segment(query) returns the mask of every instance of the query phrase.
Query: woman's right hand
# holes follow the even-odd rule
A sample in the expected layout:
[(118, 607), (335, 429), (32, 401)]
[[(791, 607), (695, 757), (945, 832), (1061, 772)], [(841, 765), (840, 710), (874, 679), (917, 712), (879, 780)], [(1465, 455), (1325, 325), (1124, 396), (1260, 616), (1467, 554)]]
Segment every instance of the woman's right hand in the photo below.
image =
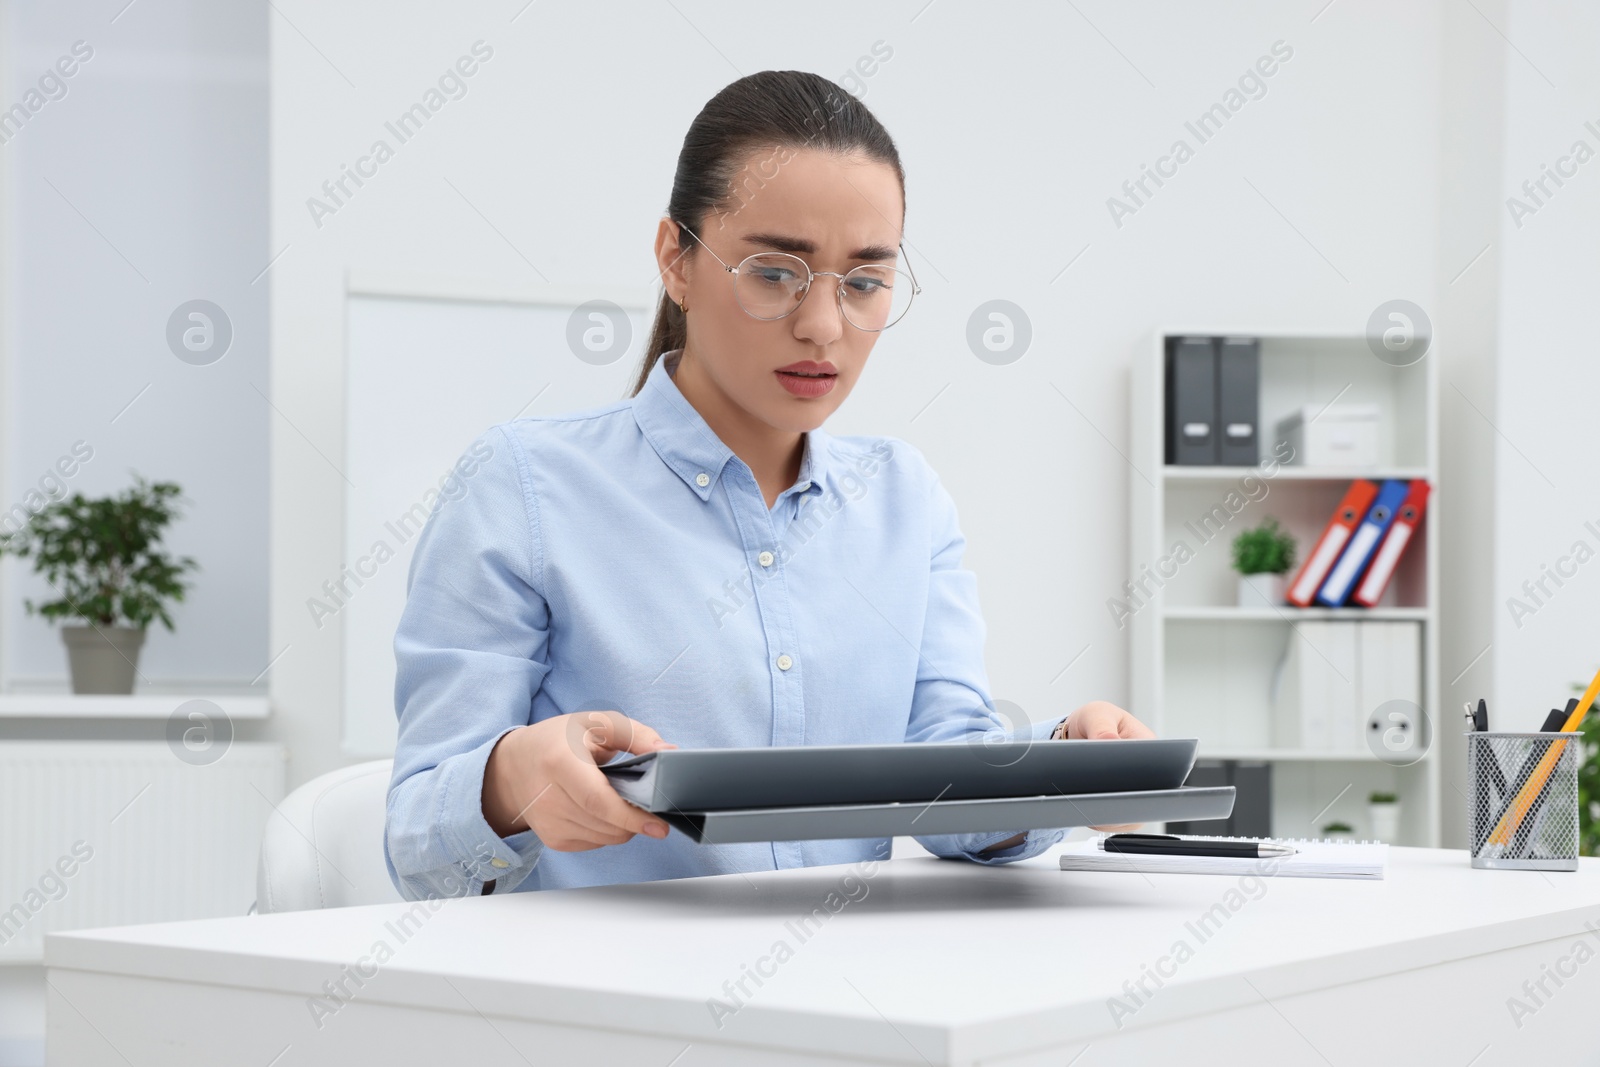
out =
[(626, 842), (640, 831), (661, 839), (670, 831), (667, 822), (621, 799), (598, 767), (620, 752), (639, 754), (678, 747), (662, 739), (653, 729), (616, 711), (586, 711), (555, 717), (508, 732), (498, 741), (485, 767), (481, 805), (490, 827), (502, 837), (531, 828), (546, 847), (561, 851), (582, 851)]

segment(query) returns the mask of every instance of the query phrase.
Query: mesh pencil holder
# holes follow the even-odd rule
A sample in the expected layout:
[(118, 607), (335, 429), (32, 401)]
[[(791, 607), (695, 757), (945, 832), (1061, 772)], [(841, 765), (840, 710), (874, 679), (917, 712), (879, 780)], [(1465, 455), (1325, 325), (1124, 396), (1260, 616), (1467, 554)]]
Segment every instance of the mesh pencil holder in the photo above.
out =
[(1577, 733), (1467, 732), (1470, 837), (1473, 868), (1573, 871), (1578, 870), (1578, 768), (1584, 752)]

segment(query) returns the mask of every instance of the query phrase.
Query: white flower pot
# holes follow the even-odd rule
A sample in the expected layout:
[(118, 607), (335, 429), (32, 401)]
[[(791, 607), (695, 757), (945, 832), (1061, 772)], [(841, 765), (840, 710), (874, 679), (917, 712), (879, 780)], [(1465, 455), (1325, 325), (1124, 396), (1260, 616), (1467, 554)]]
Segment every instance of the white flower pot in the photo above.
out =
[(1238, 606), (1242, 608), (1254, 608), (1282, 606), (1285, 602), (1285, 576), (1281, 574), (1261, 573), (1238, 576)]
[(1388, 843), (1393, 843), (1398, 839), (1401, 813), (1401, 807), (1399, 803), (1368, 804), (1369, 821), (1373, 838)]

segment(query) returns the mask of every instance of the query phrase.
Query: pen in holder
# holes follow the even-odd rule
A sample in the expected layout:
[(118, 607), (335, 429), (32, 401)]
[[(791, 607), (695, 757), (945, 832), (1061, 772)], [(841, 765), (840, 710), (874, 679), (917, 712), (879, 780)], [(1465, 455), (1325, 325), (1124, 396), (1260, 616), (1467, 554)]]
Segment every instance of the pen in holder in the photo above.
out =
[(1473, 731), (1466, 734), (1469, 781), (1469, 828), (1471, 835), (1471, 865), (1475, 868), (1574, 871), (1578, 869), (1578, 769), (1583, 747), (1577, 732), (1505, 732)]

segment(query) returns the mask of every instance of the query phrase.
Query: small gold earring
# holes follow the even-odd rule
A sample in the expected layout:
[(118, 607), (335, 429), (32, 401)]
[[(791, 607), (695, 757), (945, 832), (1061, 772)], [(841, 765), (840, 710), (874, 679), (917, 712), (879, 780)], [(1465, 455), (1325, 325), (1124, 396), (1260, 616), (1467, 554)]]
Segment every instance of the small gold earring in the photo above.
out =
[(679, 303), (681, 312), (686, 314), (687, 310), (686, 297), (680, 299)]

